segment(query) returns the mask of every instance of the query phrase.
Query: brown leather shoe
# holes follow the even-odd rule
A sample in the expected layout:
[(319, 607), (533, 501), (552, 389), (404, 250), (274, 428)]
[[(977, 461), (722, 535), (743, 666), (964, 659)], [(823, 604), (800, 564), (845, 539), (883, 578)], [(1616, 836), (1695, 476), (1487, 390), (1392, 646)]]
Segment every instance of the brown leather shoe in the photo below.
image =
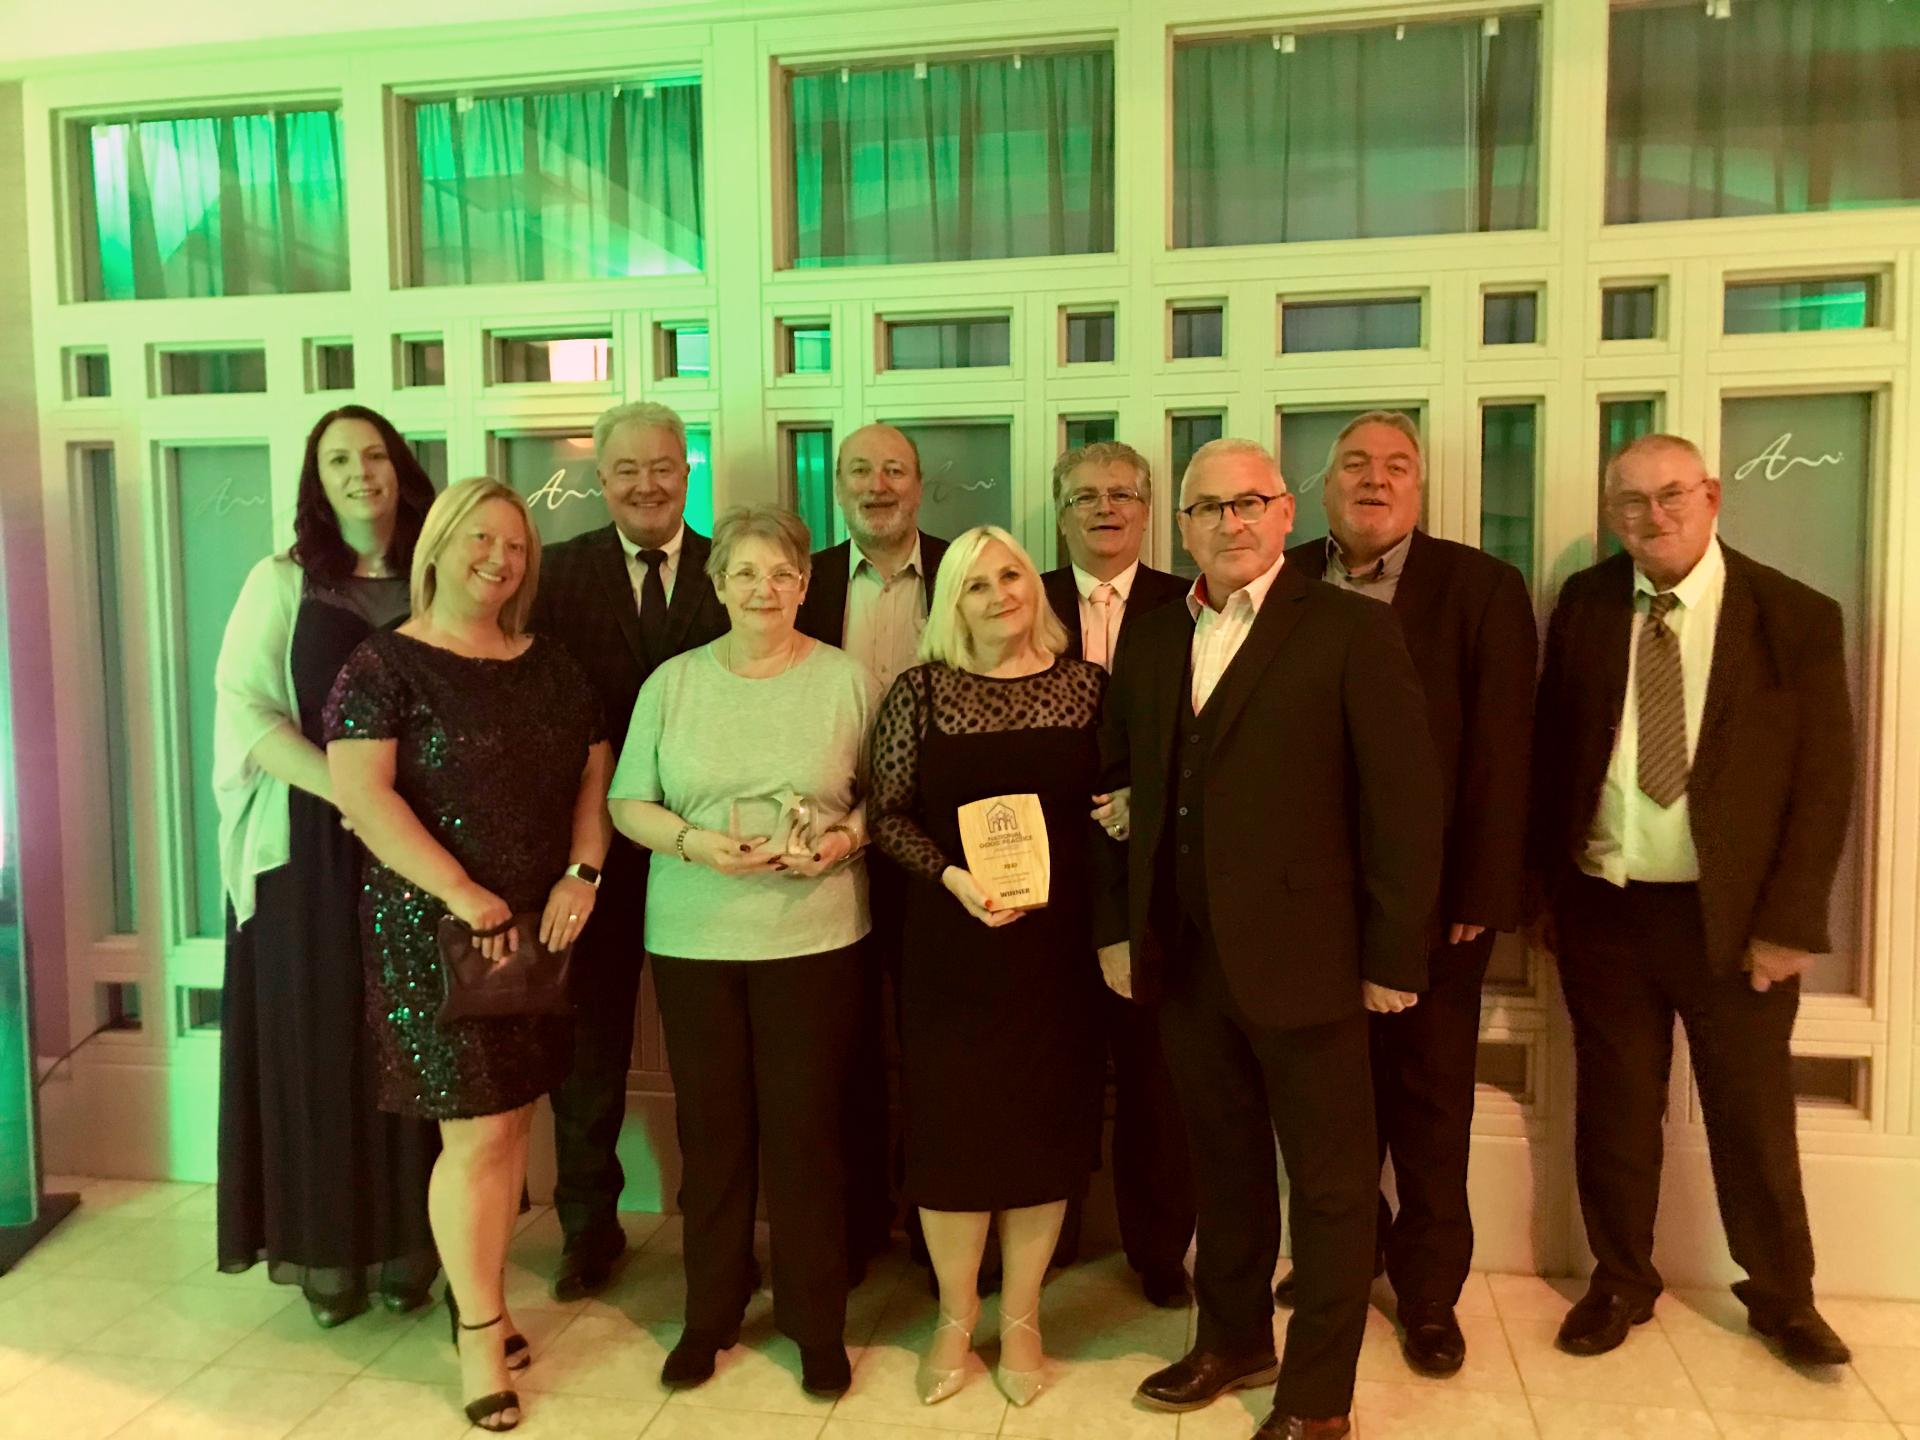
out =
[(1350, 1417), (1344, 1416), (1318, 1419), (1287, 1416), (1277, 1412), (1271, 1413), (1255, 1433), (1254, 1440), (1340, 1440), (1351, 1433)]
[(1274, 1384), (1280, 1367), (1273, 1353), (1233, 1356), (1195, 1348), (1181, 1359), (1146, 1378), (1137, 1389), (1136, 1398), (1144, 1405), (1161, 1411), (1183, 1412), (1201, 1409), (1226, 1391)]
[(1793, 1365), (1806, 1366), (1840, 1366), (1848, 1364), (1852, 1358), (1850, 1349), (1810, 1303), (1776, 1317), (1757, 1312), (1750, 1313), (1749, 1324), (1755, 1332), (1775, 1341), (1784, 1360)]
[(1632, 1327), (1652, 1319), (1653, 1309), (1651, 1302), (1640, 1304), (1619, 1295), (1590, 1289), (1587, 1294), (1571, 1308), (1559, 1329), (1555, 1344), (1564, 1352), (1579, 1356), (1593, 1356), (1613, 1350), (1623, 1343)]

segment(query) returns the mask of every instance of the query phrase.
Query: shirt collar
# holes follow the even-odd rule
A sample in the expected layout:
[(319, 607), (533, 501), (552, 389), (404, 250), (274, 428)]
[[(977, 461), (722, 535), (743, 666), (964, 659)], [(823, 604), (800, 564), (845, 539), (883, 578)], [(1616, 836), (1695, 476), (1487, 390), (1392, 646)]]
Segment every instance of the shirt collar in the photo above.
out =
[[(686, 529), (683, 521), (676, 529), (675, 533), (666, 543), (659, 547), (666, 555), (665, 568), (677, 570), (678, 560), (682, 547)], [(616, 525), (616, 534), (629, 564), (639, 563), (638, 556), (642, 547), (633, 542)]]
[(1084, 600), (1091, 600), (1093, 590), (1102, 583), (1110, 584), (1123, 604), (1127, 602), (1138, 571), (1140, 561), (1136, 560), (1109, 581), (1102, 582), (1076, 565), (1070, 566), (1078, 594)]
[[(1693, 611), (1705, 600), (1725, 570), (1723, 550), (1715, 533), (1701, 559), (1672, 590), (1678, 604), (1683, 610)], [(1651, 596), (1659, 592), (1652, 581), (1636, 566), (1634, 570), (1634, 592)]]
[[(849, 540), (850, 563), (849, 576), (850, 580), (859, 576), (863, 569), (871, 571), (877, 581), (882, 578), (878, 569), (866, 556), (857, 543)], [(924, 577), (920, 534), (916, 531), (914, 545), (906, 563), (900, 573)]]
[(1404, 569), (1414, 532), (1410, 530), (1407, 535), (1357, 574), (1349, 567), (1339, 542), (1330, 534), (1326, 543), (1327, 568), (1330, 573), (1335, 569), (1351, 583), (1361, 585), (1388, 580), (1397, 580)]
[[(1257, 615), (1267, 595), (1284, 564), (1284, 551), (1269, 569), (1229, 598), (1226, 606), (1232, 606), (1239, 597), (1244, 596), (1253, 614)], [(1190, 613), (1197, 622), (1202, 612), (1210, 609), (1206, 597), (1206, 582), (1203, 574), (1191, 588), (1186, 599)]]

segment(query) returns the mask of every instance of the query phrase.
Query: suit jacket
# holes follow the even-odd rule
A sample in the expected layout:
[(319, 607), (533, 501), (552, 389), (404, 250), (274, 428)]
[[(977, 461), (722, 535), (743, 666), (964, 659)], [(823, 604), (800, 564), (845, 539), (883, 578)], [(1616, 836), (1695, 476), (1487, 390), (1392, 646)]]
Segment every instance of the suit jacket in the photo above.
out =
[[(1163, 605), (1184, 601), (1191, 583), (1181, 577), (1140, 564), (1122, 616), (1121, 631), (1114, 636), (1116, 652), (1120, 636), (1132, 621)], [(1071, 564), (1044, 573), (1041, 578), (1047, 598), (1056, 615), (1067, 628), (1069, 644), (1065, 653), (1072, 658), (1084, 658), (1079, 599)]]
[(730, 627), (726, 612), (705, 572), (711, 548), (710, 539), (685, 529), (667, 616), (666, 655), (649, 658), (644, 647), (628, 566), (615, 526), (610, 524), (544, 550), (532, 619), (532, 630), (560, 640), (584, 668), (602, 704), (615, 759), (621, 752), (637, 694), (656, 662), (717, 638)]
[[(1430, 924), (1440, 878), (1441, 785), (1425, 721), (1419, 680), (1397, 625), (1384, 606), (1316, 581), (1289, 564), (1277, 574), (1250, 633), (1209, 700), (1214, 726), (1211, 759), (1203, 784), (1208, 925), (1233, 997), (1250, 1019), (1269, 1028), (1295, 1028), (1339, 1019), (1361, 1010), (1361, 978), (1402, 990), (1424, 990)], [(1164, 605), (1126, 625), (1101, 725), (1103, 788), (1132, 784), (1130, 844), (1098, 847), (1098, 942), (1131, 941), (1135, 997), (1156, 998), (1182, 922), (1174, 889), (1172, 802), (1180, 705), (1190, 705), (1191, 615), (1184, 605)]]
[[(1415, 530), (1392, 604), (1422, 683), (1428, 724), (1440, 766), (1445, 820), (1444, 866), (1437, 920), (1443, 925), (1459, 922), (1510, 931), (1521, 923), (1525, 871), (1530, 749), (1538, 634), (1525, 581), (1517, 569), (1479, 550)], [(1286, 563), (1317, 579), (1324, 576), (1331, 540), (1313, 540), (1288, 552)]]
[[(1758, 938), (1816, 954), (1829, 951), (1828, 916), (1831, 889), (1848, 828), (1855, 771), (1841, 609), (1832, 599), (1724, 545), (1726, 579), (1703, 715), (1687, 786), (1690, 827), (1700, 864), (1699, 894), (1710, 964), (1721, 973), (1737, 973), (1749, 940)], [(1633, 564), (1624, 553), (1576, 574), (1564, 584), (1551, 619), (1536, 712), (1532, 828), (1535, 866), (1549, 888), (1573, 873), (1596, 812), (1624, 705), (1633, 609)]]
[[(814, 553), (808, 591), (797, 616), (796, 625), (802, 633), (828, 644), (843, 646), (844, 638), (852, 542), (845, 541)], [(929, 610), (935, 578), (948, 543), (921, 531), (919, 535), (922, 567), (921, 584)]]

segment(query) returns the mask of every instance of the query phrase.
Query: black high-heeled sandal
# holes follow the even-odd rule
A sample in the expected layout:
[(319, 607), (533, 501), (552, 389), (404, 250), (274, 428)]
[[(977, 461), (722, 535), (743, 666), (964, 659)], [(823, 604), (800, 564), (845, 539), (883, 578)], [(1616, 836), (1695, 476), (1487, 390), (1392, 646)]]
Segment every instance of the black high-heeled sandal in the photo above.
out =
[[(507, 1336), (503, 1349), (506, 1367), (511, 1373), (526, 1369), (531, 1363), (530, 1346), (525, 1337), (517, 1332)], [(458, 1316), (458, 1308), (450, 1286), (445, 1293), (450, 1320), (450, 1340), (458, 1350), (458, 1329), (467, 1327), (461, 1326)]]
[[(507, 1412), (519, 1410), (520, 1400), (516, 1390), (504, 1390), (483, 1396), (464, 1405), (464, 1412), (471, 1425), (491, 1433), (501, 1433), (515, 1429), (521, 1420), (517, 1412), (512, 1420), (499, 1423), (488, 1423), (497, 1420)], [(456, 1333), (455, 1344), (458, 1351), (458, 1331), (476, 1332), (489, 1329), (501, 1323), (502, 1314), (497, 1315), (488, 1321), (475, 1324), (464, 1324), (455, 1319)]]

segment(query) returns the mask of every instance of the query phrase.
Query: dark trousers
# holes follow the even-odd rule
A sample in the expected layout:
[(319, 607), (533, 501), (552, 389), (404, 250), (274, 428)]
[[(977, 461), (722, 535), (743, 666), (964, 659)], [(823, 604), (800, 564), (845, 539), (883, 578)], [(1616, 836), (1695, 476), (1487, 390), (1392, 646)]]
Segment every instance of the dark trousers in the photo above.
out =
[(1379, 1149), (1382, 1161), (1392, 1156), (1398, 1202), (1397, 1213), (1381, 1198), (1379, 1240), (1398, 1301), (1456, 1305), (1469, 1272), (1474, 1238), (1467, 1193), (1482, 986), (1495, 938), (1491, 931), (1466, 944), (1437, 946), (1428, 954), (1430, 985), (1411, 1010), (1368, 1016)]
[(861, 985), (862, 946), (777, 960), (734, 962), (655, 957), (655, 979), (676, 1099), (676, 1128), (682, 1155), (683, 1256), (687, 1287), (686, 1333), (731, 1344), (751, 1293), (753, 1225), (760, 1164), (764, 1159), (775, 1320), (780, 1330), (802, 1345), (842, 1344), (847, 1289), (841, 1120), (848, 1061), (854, 1042)]
[(627, 1079), (631, 1066), (638, 995), (644, 957), (643, 940), (648, 854), (617, 836), (610, 852), (593, 913), (575, 945), (570, 965), (575, 1018), (574, 1061), (566, 1080), (551, 1093), (557, 1172), (553, 1198), (567, 1248), (623, 1243), (616, 1211), (625, 1180), (616, 1149), (626, 1110)]
[(1371, 1285), (1379, 1178), (1365, 1014), (1302, 1029), (1276, 1030), (1255, 1025), (1234, 1005), (1210, 945), (1188, 936), (1159, 1007), (1165, 1052), (1188, 1134), (1198, 1207), (1195, 1273), (1199, 1348), (1239, 1355), (1263, 1355), (1271, 1345), (1272, 1279), (1279, 1252), (1280, 1224), (1275, 1139), (1287, 1172), (1296, 1293), (1274, 1404), (1282, 1413), (1309, 1418), (1343, 1416), (1350, 1410)]
[(1596, 1261), (1592, 1286), (1649, 1304), (1663, 1284), (1652, 1262), (1674, 1019), (1684, 1024), (1701, 1100), (1715, 1186), (1732, 1256), (1750, 1278), (1733, 1288), (1751, 1311), (1768, 1315), (1812, 1300), (1813, 1251), (1799, 1168), (1789, 1045), (1800, 995), (1797, 981), (1756, 993), (1745, 973), (1717, 974), (1709, 965), (1695, 886), (1630, 884), (1625, 890), (1582, 875), (1564, 882), (1555, 907), (1561, 954), (1560, 973), (1573, 1023), (1577, 1067), (1576, 1164), (1582, 1211)]
[[(868, 852), (869, 892), (873, 927), (864, 946), (857, 1023), (843, 1110), (843, 1151), (846, 1174), (846, 1246), (849, 1256), (860, 1261), (884, 1252), (890, 1243), (898, 1186), (894, 1156), (888, 1035), (897, 1033), (897, 1003), (905, 912), (905, 875), (877, 853)], [(889, 988), (896, 1003), (888, 1006)]]

